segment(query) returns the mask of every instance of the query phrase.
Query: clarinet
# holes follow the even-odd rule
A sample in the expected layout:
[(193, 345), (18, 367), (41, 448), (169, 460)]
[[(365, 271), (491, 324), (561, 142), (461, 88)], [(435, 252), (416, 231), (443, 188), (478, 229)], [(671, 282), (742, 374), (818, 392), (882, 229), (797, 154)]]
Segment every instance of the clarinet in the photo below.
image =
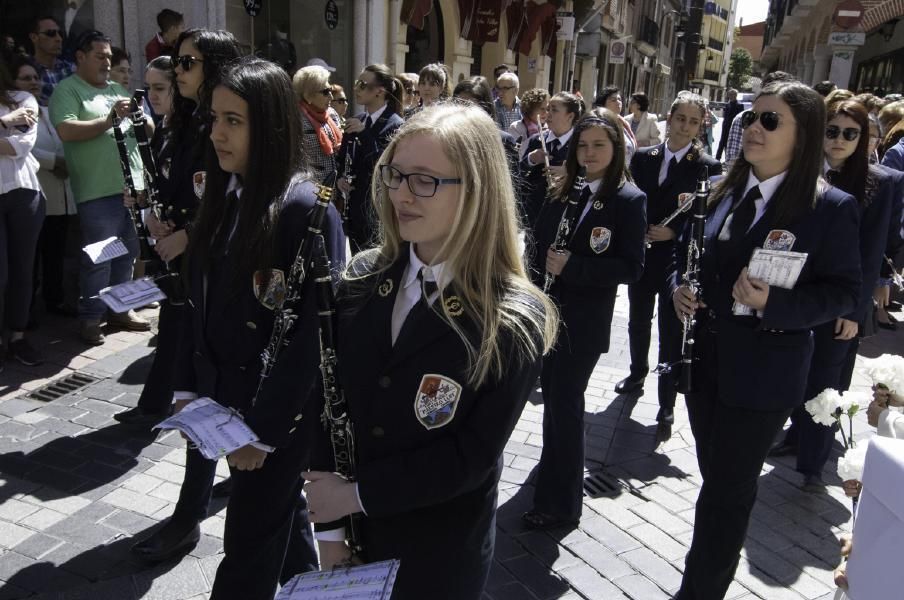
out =
[[(693, 203), (693, 211), (691, 217), (691, 229), (686, 260), (686, 268), (682, 278), (682, 284), (690, 289), (698, 299), (703, 296), (702, 281), (702, 265), (701, 260), (704, 249), (704, 233), (708, 200), (710, 191), (710, 186), (708, 169), (703, 166), (698, 177), (697, 187)], [(683, 327), (681, 353), (681, 370), (677, 385), (678, 391), (684, 394), (695, 391), (693, 373), (695, 357), (695, 331), (697, 323), (696, 315), (684, 315), (682, 319)]]
[[(329, 260), (322, 235), (315, 237), (315, 256), (312, 268), (316, 286), (318, 313), (320, 325), (321, 370), (325, 403), (322, 416), (324, 425), (328, 430), (337, 472), (352, 483), (356, 480), (356, 456), (354, 426), (348, 414), (346, 398), (339, 382), (338, 363), (335, 340), (335, 301)], [(349, 547), (353, 555), (357, 556), (363, 552), (360, 535), (360, 513), (353, 513), (346, 518), (346, 535)]]
[[(144, 90), (136, 90), (131, 101), (131, 107), (130, 118), (143, 165), (145, 180), (145, 191), (149, 208), (157, 220), (162, 223), (167, 217), (160, 197), (158, 184), (159, 174), (156, 162), (146, 130), (147, 118), (141, 108), (140, 104), (145, 94)], [(155, 255), (150, 262), (157, 266), (157, 274), (154, 278), (155, 282), (161, 287), (169, 300), (173, 304), (180, 305), (184, 303), (185, 293), (179, 273), (171, 269), (169, 264)]]
[[(358, 142), (357, 134), (351, 134), (349, 138), (347, 150), (344, 164), (342, 177), (350, 187), (354, 184), (355, 176), (353, 165), (357, 150)], [(345, 196), (341, 213), (341, 219), (344, 224), (348, 221), (349, 205), (351, 195), (351, 191), (343, 196)]]
[(550, 170), (550, 161), (546, 143), (544, 133), (549, 130), (548, 126), (544, 129), (543, 123), (538, 118), (537, 123), (539, 130), (539, 138), (542, 150), (544, 153), (544, 171), (547, 183), (547, 188), (548, 190), (552, 189), (554, 183), (552, 174)]
[[(585, 167), (581, 166), (578, 170), (566, 201), (566, 205), (559, 223), (555, 239), (551, 248), (556, 252), (561, 253), (565, 251), (570, 243), (576, 229), (579, 208), (578, 203), (583, 191), (586, 171)], [(543, 289), (544, 293), (548, 292), (555, 280), (555, 275), (546, 271)]]
[[(129, 161), (128, 150), (124, 134), (120, 128), (122, 119), (113, 111), (113, 131), (118, 151), (124, 181), (131, 197), (137, 199), (138, 194), (136, 190)], [(135, 229), (139, 244), (139, 261), (146, 262), (152, 260), (154, 255), (148, 241), (148, 231), (141, 218), (137, 204), (127, 208)]]
[[(693, 195), (687, 194), (687, 196), (692, 196), (683, 201), (682, 198), (686, 195), (682, 193), (679, 199), (679, 205), (677, 209), (657, 225), (660, 227), (665, 227), (676, 218), (680, 215), (690, 210), (693, 205)], [(652, 245), (652, 242), (647, 241), (645, 247), (649, 249)]]
[(269, 340), (261, 354), (262, 367), (257, 388), (252, 403), (254, 405), (273, 369), (283, 348), (289, 345), (295, 323), (298, 318), (297, 310), (301, 297), (301, 292), (311, 261), (315, 238), (322, 234), (321, 228), (332, 196), (337, 176), (335, 170), (323, 183), (318, 185), (317, 198), (311, 214), (307, 232), (300, 245), (286, 282), (285, 296), (280, 305), (276, 307), (273, 326)]

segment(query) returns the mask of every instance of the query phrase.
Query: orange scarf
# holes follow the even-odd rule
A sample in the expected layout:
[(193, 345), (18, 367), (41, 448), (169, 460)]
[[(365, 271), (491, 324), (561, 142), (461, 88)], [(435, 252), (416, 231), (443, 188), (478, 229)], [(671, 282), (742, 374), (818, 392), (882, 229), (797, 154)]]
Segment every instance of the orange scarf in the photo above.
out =
[[(308, 102), (301, 100), (299, 104), (300, 109), (304, 115), (312, 125), (317, 135), (319, 144), (325, 155), (330, 156), (334, 154), (340, 146), (342, 138), (342, 132), (331, 118), (330, 120), (327, 110), (320, 111)], [(325, 124), (328, 126), (333, 135), (332, 140), (327, 134), (323, 126)]]

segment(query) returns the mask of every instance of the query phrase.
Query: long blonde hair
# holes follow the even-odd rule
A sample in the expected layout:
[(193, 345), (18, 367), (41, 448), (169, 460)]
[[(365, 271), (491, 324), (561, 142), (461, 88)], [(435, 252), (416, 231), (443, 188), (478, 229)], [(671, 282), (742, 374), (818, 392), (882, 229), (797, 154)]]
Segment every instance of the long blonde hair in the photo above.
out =
[[(502, 341), (510, 339), (517, 358), (536, 359), (552, 347), (558, 326), (558, 314), (554, 305), (528, 278), (518, 245), (518, 224), (514, 192), (506, 158), (496, 124), (481, 108), (441, 102), (425, 109), (409, 119), (398, 131), (377, 163), (372, 181), (372, 195), (381, 223), (379, 247), (355, 256), (345, 277), (352, 279), (382, 273), (398, 260), (406, 247), (401, 237), (394, 209), (379, 175), (381, 166), (391, 163), (398, 145), (413, 136), (428, 135), (438, 139), (447, 157), (457, 170), (455, 176), (461, 178), (458, 207), (449, 235), (439, 252), (452, 276), (452, 283), (443, 290), (444, 298), (433, 304), (434, 308), (441, 307), (446, 319), (462, 340), (468, 351), (470, 370), (469, 383), (478, 386), (491, 379), (499, 380), (512, 356), (503, 355), (509, 347)], [(459, 297), (464, 311), (477, 327), (480, 343), (476, 347), (458, 324), (443, 300), (448, 292)], [(362, 263), (373, 266), (360, 269)]]

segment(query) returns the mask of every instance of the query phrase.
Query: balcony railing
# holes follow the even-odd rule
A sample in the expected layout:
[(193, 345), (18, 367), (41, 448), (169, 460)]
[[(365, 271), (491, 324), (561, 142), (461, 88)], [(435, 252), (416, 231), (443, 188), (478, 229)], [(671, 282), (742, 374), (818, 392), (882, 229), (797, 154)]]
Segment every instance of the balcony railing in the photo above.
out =
[(644, 16), (641, 23), (641, 28), (639, 37), (639, 41), (644, 42), (654, 47), (658, 47), (659, 39), (659, 25), (654, 21)]

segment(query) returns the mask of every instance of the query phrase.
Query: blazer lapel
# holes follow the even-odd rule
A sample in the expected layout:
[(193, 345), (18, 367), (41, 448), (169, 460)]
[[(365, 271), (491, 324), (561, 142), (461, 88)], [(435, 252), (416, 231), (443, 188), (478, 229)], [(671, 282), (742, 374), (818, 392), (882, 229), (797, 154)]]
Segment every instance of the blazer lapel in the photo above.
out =
[(349, 326), (361, 331), (365, 331), (373, 341), (375, 351), (374, 357), (387, 357), (392, 351), (391, 318), (397, 294), (401, 286), (402, 274), (407, 263), (407, 252), (404, 253), (405, 259), (398, 261), (385, 271), (371, 296), (364, 303), (354, 316)]
[(389, 366), (395, 365), (403, 361), (437, 339), (452, 331), (442, 310), (441, 302), (449, 301), (450, 295), (446, 295), (445, 298), (441, 295), (434, 303), (429, 311), (421, 314), (416, 322), (412, 323), (412, 327), (404, 335), (400, 335), (392, 347)]

